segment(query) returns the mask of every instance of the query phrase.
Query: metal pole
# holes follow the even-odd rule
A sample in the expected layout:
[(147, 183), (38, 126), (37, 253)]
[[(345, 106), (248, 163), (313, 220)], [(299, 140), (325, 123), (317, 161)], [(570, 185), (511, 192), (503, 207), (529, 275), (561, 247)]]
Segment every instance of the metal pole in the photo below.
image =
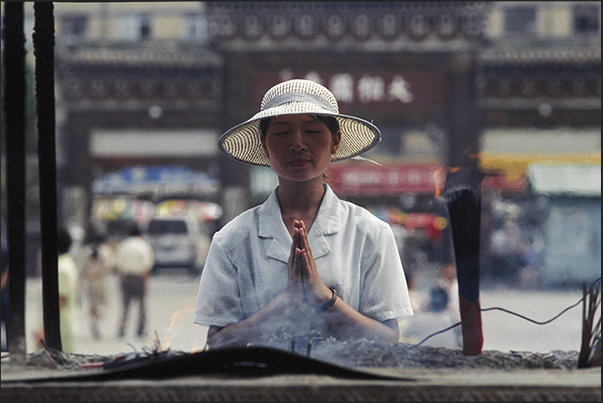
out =
[(25, 66), (24, 7), (23, 2), (6, 2), (4, 9), (4, 35), (5, 95), (4, 110), (6, 122), (6, 146), (7, 150), (6, 165), (8, 222), (7, 238), (9, 250), (9, 278), (8, 282), (9, 292), (9, 310), (7, 332), (11, 365), (22, 366), (26, 364), (25, 319), (25, 253), (26, 249), (25, 218), (25, 176), (26, 172), (25, 155)]
[(34, 2), (34, 11), (35, 21), (33, 37), (34, 53), (36, 59), (35, 74), (38, 126), (39, 190), (40, 198), (42, 286), (44, 333), (46, 347), (61, 351), (62, 345), (60, 330), (60, 314), (59, 301), (57, 241), (58, 233), (57, 202), (56, 133), (54, 79), (54, 19), (52, 2)]

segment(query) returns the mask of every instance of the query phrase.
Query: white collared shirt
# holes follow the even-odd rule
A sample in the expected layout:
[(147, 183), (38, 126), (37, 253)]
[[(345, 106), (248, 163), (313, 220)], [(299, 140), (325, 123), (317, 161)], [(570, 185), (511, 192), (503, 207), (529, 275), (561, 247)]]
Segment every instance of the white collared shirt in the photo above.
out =
[(149, 244), (140, 236), (133, 236), (125, 239), (117, 247), (115, 259), (115, 263), (118, 273), (125, 275), (138, 275), (142, 276), (150, 272), (153, 268), (154, 260), (153, 250)]
[[(329, 287), (334, 287), (345, 302), (364, 315), (380, 321), (405, 318), (413, 314), (402, 264), (391, 227), (364, 208), (339, 199), (327, 185), (326, 190), (316, 218), (308, 234), (309, 243), (322, 281)], [(290, 254), (292, 239), (282, 219), (276, 189), (263, 204), (248, 210), (233, 219), (214, 235), (200, 280), (194, 322), (203, 325), (227, 326), (251, 316), (279, 294), (287, 284), (287, 262)]]

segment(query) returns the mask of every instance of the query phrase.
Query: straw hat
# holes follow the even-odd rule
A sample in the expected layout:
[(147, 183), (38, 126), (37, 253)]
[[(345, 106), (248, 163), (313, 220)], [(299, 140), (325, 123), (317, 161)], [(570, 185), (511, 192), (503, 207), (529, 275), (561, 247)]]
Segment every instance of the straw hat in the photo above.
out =
[(263, 150), (261, 142), (260, 120), (281, 115), (302, 114), (311, 114), (335, 117), (339, 122), (341, 133), (341, 141), (336, 153), (332, 157), (332, 161), (338, 161), (354, 157), (374, 147), (381, 139), (381, 134), (378, 128), (369, 122), (357, 117), (340, 114), (337, 101), (332, 93), (325, 87), (313, 81), (301, 79), (293, 79), (278, 84), (267, 91), (262, 100), (260, 111), (248, 120), (230, 129), (219, 137), (219, 147), (226, 155), (235, 160), (259, 166), (271, 166)]

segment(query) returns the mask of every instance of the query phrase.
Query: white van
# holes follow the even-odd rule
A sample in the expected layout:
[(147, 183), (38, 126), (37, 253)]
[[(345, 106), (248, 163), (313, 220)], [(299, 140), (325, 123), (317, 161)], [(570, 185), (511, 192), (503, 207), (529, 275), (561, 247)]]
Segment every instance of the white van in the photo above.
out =
[(209, 250), (210, 236), (207, 226), (199, 217), (193, 214), (183, 216), (171, 215), (160, 216), (151, 218), (146, 227), (146, 238), (153, 248), (155, 261), (154, 272), (164, 268), (186, 268), (193, 276), (201, 273)]

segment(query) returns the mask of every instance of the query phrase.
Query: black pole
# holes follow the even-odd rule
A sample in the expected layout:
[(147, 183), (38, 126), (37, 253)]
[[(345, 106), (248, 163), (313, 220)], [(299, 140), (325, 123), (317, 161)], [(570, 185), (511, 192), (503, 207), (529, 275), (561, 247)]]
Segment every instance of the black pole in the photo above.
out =
[(34, 53), (36, 59), (35, 70), (36, 95), (38, 123), (39, 190), (40, 196), (42, 288), (44, 331), (45, 343), (47, 347), (61, 351), (62, 347), (60, 331), (60, 319), (58, 277), (58, 266), (57, 239), (58, 235), (57, 196), (56, 140), (55, 130), (56, 122), (55, 113), (54, 74), (54, 25), (53, 2), (34, 2), (34, 11), (35, 21), (33, 37)]
[(8, 222), (7, 238), (9, 250), (9, 320), (7, 326), (7, 332), (11, 365), (20, 366), (26, 364), (25, 319), (25, 249), (26, 244), (25, 221), (25, 175), (26, 171), (25, 156), (25, 64), (24, 7), (22, 2), (5, 2), (4, 25), (5, 105), (7, 163), (6, 167)]

